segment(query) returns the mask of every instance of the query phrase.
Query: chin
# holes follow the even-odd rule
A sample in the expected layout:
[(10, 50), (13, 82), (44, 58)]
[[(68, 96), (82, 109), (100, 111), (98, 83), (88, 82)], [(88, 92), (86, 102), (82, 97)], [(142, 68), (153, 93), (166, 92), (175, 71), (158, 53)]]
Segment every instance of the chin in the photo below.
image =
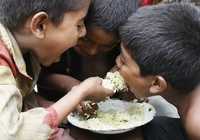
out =
[(82, 51), (78, 53), (83, 56), (88, 57), (96, 56), (96, 52), (94, 55), (94, 53), (90, 53)]
[(83, 48), (87, 46), (79, 46), (74, 48), (76, 51), (77, 52), (81, 55), (87, 57), (91, 56), (95, 56), (98, 54), (95, 52), (93, 53), (89, 51), (86, 49)]
[(41, 63), (41, 65), (47, 67), (51, 65), (53, 63)]
[(55, 62), (49, 61), (41, 61), (41, 63), (40, 61), (41, 65), (45, 66), (46, 67), (47, 67), (53, 64)]

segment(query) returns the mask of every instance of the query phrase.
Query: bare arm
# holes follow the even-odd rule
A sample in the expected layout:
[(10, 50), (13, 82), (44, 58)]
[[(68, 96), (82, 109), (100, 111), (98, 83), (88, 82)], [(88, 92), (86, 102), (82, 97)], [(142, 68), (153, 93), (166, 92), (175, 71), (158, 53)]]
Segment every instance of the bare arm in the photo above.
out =
[(57, 113), (58, 117), (58, 123), (60, 123), (69, 113), (73, 111), (80, 102), (85, 99), (96, 100), (100, 100), (104, 99), (108, 96), (112, 96), (114, 93), (110, 90), (106, 89), (101, 86), (102, 80), (101, 78), (93, 77), (94, 78), (89, 78), (84, 81), (80, 84), (72, 88), (73, 89), (69, 92), (62, 98), (50, 107), (54, 108)]
[(200, 104), (200, 86), (196, 88), (191, 94), (191, 96), (192, 96), (190, 100), (187, 101), (191, 103), (190, 104), (188, 108), (188, 110), (186, 114), (186, 117), (184, 119), (184, 123), (186, 131), (188, 135), (189, 139), (194, 140), (200, 140), (200, 132), (199, 134), (200, 126), (200, 108), (199, 110)]

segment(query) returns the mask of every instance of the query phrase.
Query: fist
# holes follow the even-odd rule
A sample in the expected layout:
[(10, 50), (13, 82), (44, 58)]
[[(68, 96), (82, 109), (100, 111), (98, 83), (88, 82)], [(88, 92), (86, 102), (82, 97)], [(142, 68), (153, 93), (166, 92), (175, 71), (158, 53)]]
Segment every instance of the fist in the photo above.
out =
[(115, 93), (112, 90), (105, 88), (102, 86), (102, 78), (96, 77), (93, 77), (89, 78), (85, 80), (81, 83), (80, 84), (77, 88), (79, 88), (80, 91), (81, 89), (85, 97), (85, 100), (90, 100), (99, 101), (103, 100), (107, 97), (111, 96)]

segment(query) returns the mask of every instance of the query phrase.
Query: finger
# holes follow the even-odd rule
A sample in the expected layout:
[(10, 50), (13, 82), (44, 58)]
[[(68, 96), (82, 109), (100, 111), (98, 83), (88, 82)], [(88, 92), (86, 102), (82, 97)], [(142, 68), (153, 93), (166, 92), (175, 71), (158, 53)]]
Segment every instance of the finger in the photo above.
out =
[(82, 113), (83, 112), (82, 107), (82, 105), (78, 105), (76, 108), (76, 112), (78, 113)]
[(108, 88), (104, 88), (103, 86), (105, 92), (108, 94), (113, 95), (114, 93), (114, 91)]
[(98, 84), (102, 84), (103, 79), (100, 77), (95, 77)]

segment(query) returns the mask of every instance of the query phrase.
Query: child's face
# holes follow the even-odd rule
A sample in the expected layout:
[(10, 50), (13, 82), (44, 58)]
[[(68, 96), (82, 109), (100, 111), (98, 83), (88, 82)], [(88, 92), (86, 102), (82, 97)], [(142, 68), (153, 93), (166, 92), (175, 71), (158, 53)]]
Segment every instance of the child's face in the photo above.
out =
[(50, 22), (49, 23), (46, 28), (47, 28), (45, 32), (45, 38), (43, 39), (41, 47), (37, 50), (36, 49), (35, 53), (41, 63), (42, 64), (46, 66), (48, 66), (55, 62), (59, 61), (61, 54), (67, 50), (68, 49), (76, 45), (79, 38), (84, 36), (86, 33), (86, 31), (84, 23), (84, 18), (86, 15), (89, 5), (89, 4), (82, 9), (78, 11), (74, 11), (65, 13), (63, 20), (60, 24), (56, 26)]
[(95, 26), (91, 26), (87, 27), (87, 33), (85, 37), (80, 39), (76, 48), (77, 51), (81, 54), (87, 56), (91, 56), (106, 52), (110, 51), (110, 50), (119, 45), (119, 42), (117, 37), (115, 33), (111, 32), (107, 32), (107, 31), (99, 27)]
[(137, 98), (140, 98), (149, 96), (149, 89), (151, 85), (152, 76), (144, 76), (146, 77), (141, 76), (140, 71), (140, 69), (138, 65), (131, 56), (127, 48), (125, 48), (122, 44), (121, 49), (121, 54), (117, 57), (116, 62), (117, 66), (119, 69), (120, 74), (122, 75), (126, 82), (131, 92), (133, 92)]

